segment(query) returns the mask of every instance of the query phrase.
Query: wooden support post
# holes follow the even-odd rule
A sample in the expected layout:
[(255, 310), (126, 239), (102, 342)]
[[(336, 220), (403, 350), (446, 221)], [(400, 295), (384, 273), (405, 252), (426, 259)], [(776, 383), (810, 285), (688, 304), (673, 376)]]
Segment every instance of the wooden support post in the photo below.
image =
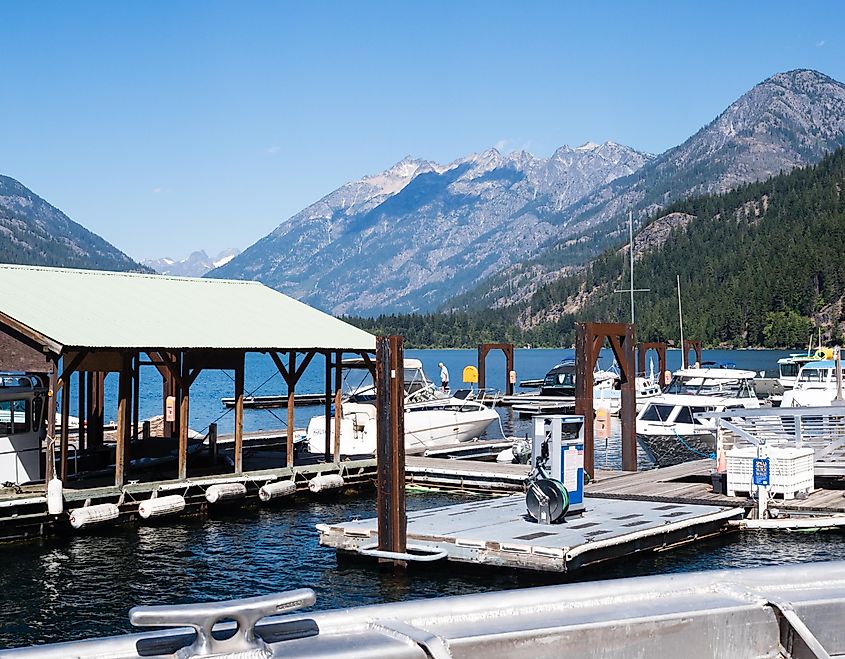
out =
[(86, 401), (85, 411), (86, 429), (86, 449), (90, 449), (94, 446), (93, 435), (95, 430), (94, 413), (94, 398), (95, 384), (98, 374), (95, 372), (90, 372), (86, 374), (86, 393), (85, 397)]
[(86, 447), (86, 431), (87, 427), (86, 414), (86, 399), (87, 389), (86, 380), (88, 379), (85, 371), (78, 371), (78, 420), (77, 443), (77, 450), (79, 451)]
[[(378, 521), (378, 546), (380, 550), (401, 553), (406, 551), (405, 465), (404, 424), (403, 339), (400, 335), (387, 337), (377, 337), (376, 348), (377, 443)], [(394, 562), (397, 566), (404, 563)]]
[(293, 444), (294, 436), (295, 388), (296, 383), (295, 379), (296, 367), (296, 351), (290, 351), (288, 370), (289, 376), (288, 384), (287, 422), (286, 457), (287, 467), (292, 468), (294, 465), (294, 448)]
[(187, 462), (189, 419), (189, 392), (190, 390), (188, 360), (183, 353), (181, 361), (181, 378), (184, 384), (179, 389), (179, 404), (177, 408), (179, 436), (178, 469), (178, 479), (182, 480), (187, 477)]
[(123, 360), (122, 367), (119, 373), (117, 423), (115, 458), (115, 487), (122, 487), (126, 482), (128, 455), (128, 450), (131, 436), (130, 421), (130, 400), (132, 392), (132, 362), (131, 355), (125, 354)]
[(505, 385), (505, 391), (507, 395), (512, 395), (514, 390), (514, 382), (511, 382), (511, 373), (514, 372), (514, 346), (510, 343), (484, 343), (478, 345), (477, 364), (479, 379), (478, 385), (480, 389), (486, 389), (486, 359), (489, 352), (493, 350), (500, 350), (504, 353), (506, 362)]
[(48, 395), (46, 424), (47, 436), (45, 454), (45, 483), (56, 477), (55, 466), (55, 447), (56, 439), (55, 435), (56, 399), (58, 368), (57, 358), (51, 359), (50, 382)]
[(635, 337), (635, 327), (631, 324), (625, 324), (625, 331), (624, 338), (618, 342), (611, 340), (617, 362), (620, 368), (621, 379), (621, 407), (620, 414), (622, 430), (622, 469), (626, 471), (637, 471), (636, 414), (636, 377), (634, 353)]
[[(235, 473), (239, 474), (243, 472), (243, 431), (244, 397), (245, 361), (245, 354), (242, 354), (238, 362), (235, 371), (234, 393), (235, 399), (235, 446), (234, 467)], [(216, 463), (216, 444), (215, 446), (214, 463)], [(216, 443), (216, 424), (213, 424), (215, 428), (215, 433), (214, 437)]]
[(576, 342), (575, 346), (576, 362), (576, 369), (575, 378), (576, 390), (575, 413), (584, 417), (583, 433), (584, 437), (584, 470), (591, 478), (595, 476), (594, 441), (593, 371), (597, 357), (592, 337), (588, 335), (587, 324), (581, 323), (576, 323)]
[(149, 420), (145, 420), (142, 425), (142, 439), (147, 440), (151, 439), (151, 425)]
[(334, 395), (334, 439), (332, 459), (335, 464), (339, 463), (340, 459), (340, 449), (342, 409), (342, 393), (339, 388)]
[(335, 407), (334, 422), (335, 437), (333, 447), (333, 463), (339, 463), (340, 457), (341, 433), (342, 405), (342, 362), (343, 354), (340, 350), (335, 353), (335, 363), (334, 400)]
[(132, 439), (137, 441), (139, 434), (139, 410), (140, 388), (140, 353), (135, 353), (133, 360), (133, 394), (132, 417)]
[(62, 384), (61, 391), (62, 400), (61, 405), (60, 453), (60, 479), (65, 483), (67, 479), (67, 468), (69, 444), (69, 426), (70, 394), (70, 385), (71, 375), (67, 374), (67, 381)]
[(327, 463), (332, 459), (331, 432), (332, 425), (331, 412), (333, 398), (332, 383), (332, 373), (331, 352), (325, 351), (325, 373), (324, 388), (325, 396), (324, 409), (325, 423), (324, 427), (325, 431), (325, 444), (324, 458)]
[(635, 429), (636, 407), (636, 376), (634, 352), (635, 327), (631, 324), (587, 323), (576, 323), (576, 414), (584, 416), (584, 469), (590, 476), (594, 476), (594, 418), (593, 395), (593, 372), (605, 339), (609, 341), (620, 370), (621, 378), (622, 463), (623, 470), (636, 471), (636, 433)]

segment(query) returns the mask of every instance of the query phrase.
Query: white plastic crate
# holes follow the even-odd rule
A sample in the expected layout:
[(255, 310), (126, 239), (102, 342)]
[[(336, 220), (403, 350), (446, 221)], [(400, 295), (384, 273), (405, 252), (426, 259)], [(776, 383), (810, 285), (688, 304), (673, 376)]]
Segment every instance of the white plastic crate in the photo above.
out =
[[(814, 489), (814, 452), (812, 448), (803, 448), (768, 446), (766, 450), (770, 463), (770, 477), (769, 494), (781, 495), (786, 499), (793, 499), (797, 493), (810, 494)], [(757, 456), (757, 447), (733, 448), (726, 452), (727, 464), (727, 496), (736, 496), (736, 492), (751, 493), (758, 489), (753, 484), (753, 461)]]

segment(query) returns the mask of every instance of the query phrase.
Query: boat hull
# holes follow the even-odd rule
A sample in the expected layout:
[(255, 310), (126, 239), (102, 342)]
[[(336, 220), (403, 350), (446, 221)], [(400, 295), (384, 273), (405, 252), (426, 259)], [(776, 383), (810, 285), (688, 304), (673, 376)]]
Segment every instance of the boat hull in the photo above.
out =
[[(498, 417), (496, 411), (489, 408), (482, 408), (475, 411), (464, 412), (419, 410), (405, 413), (405, 449), (421, 449), (469, 441), (481, 436)], [(341, 424), (340, 454), (345, 455), (361, 455), (374, 453), (376, 449), (377, 435), (377, 427), (375, 419), (370, 418), (361, 426), (356, 426), (349, 418), (343, 418)], [(313, 453), (323, 453), (325, 449), (325, 417), (319, 416), (311, 419), (307, 433), (309, 451)], [(334, 425), (332, 421), (330, 430), (332, 446), (334, 442)]]
[(693, 434), (676, 433), (658, 434), (650, 434), (637, 433), (637, 440), (651, 461), (659, 467), (673, 466), (685, 462), (711, 457), (716, 451), (716, 438), (714, 433), (705, 431)]

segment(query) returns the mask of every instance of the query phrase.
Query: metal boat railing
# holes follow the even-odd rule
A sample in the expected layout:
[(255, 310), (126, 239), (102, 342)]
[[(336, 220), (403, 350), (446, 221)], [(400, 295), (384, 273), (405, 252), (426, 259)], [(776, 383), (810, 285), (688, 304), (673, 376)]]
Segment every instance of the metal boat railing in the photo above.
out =
[(1, 651), (0, 656), (24, 659), (129, 659), (148, 657), (237, 659), (283, 657), (348, 659), (366, 657), (389, 657), (393, 659), (537, 659), (572, 656), (588, 658), (679, 657), (690, 659), (719, 657), (824, 658), (845, 654), (845, 561), (786, 566), (687, 573), (570, 584), (304, 613), (287, 613), (314, 603), (314, 592), (306, 589), (262, 597), (203, 604), (135, 608), (130, 613), (133, 624), (174, 629)]
[(810, 447), (814, 449), (815, 474), (823, 476), (845, 476), (845, 406), (739, 409), (728, 410), (723, 412), (704, 412), (695, 414), (696, 418), (712, 420), (718, 428), (720, 445), (724, 450), (765, 444), (786, 447)]

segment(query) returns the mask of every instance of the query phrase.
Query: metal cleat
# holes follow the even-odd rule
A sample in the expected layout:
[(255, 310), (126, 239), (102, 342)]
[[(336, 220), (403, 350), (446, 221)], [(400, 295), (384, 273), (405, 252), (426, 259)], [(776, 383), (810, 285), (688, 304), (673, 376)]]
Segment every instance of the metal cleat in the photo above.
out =
[[(273, 653), (255, 631), (256, 624), (265, 617), (289, 612), (315, 604), (316, 598), (314, 591), (310, 589), (299, 589), (281, 593), (229, 601), (167, 606), (139, 606), (131, 609), (129, 615), (131, 623), (136, 626), (171, 627), (192, 627), (196, 632), (196, 638), (193, 644), (178, 651), (175, 656), (179, 659), (209, 658), (230, 659), (267, 659)], [(212, 632), (215, 625), (225, 620), (234, 620), (237, 625), (234, 635), (224, 639), (215, 638)]]

